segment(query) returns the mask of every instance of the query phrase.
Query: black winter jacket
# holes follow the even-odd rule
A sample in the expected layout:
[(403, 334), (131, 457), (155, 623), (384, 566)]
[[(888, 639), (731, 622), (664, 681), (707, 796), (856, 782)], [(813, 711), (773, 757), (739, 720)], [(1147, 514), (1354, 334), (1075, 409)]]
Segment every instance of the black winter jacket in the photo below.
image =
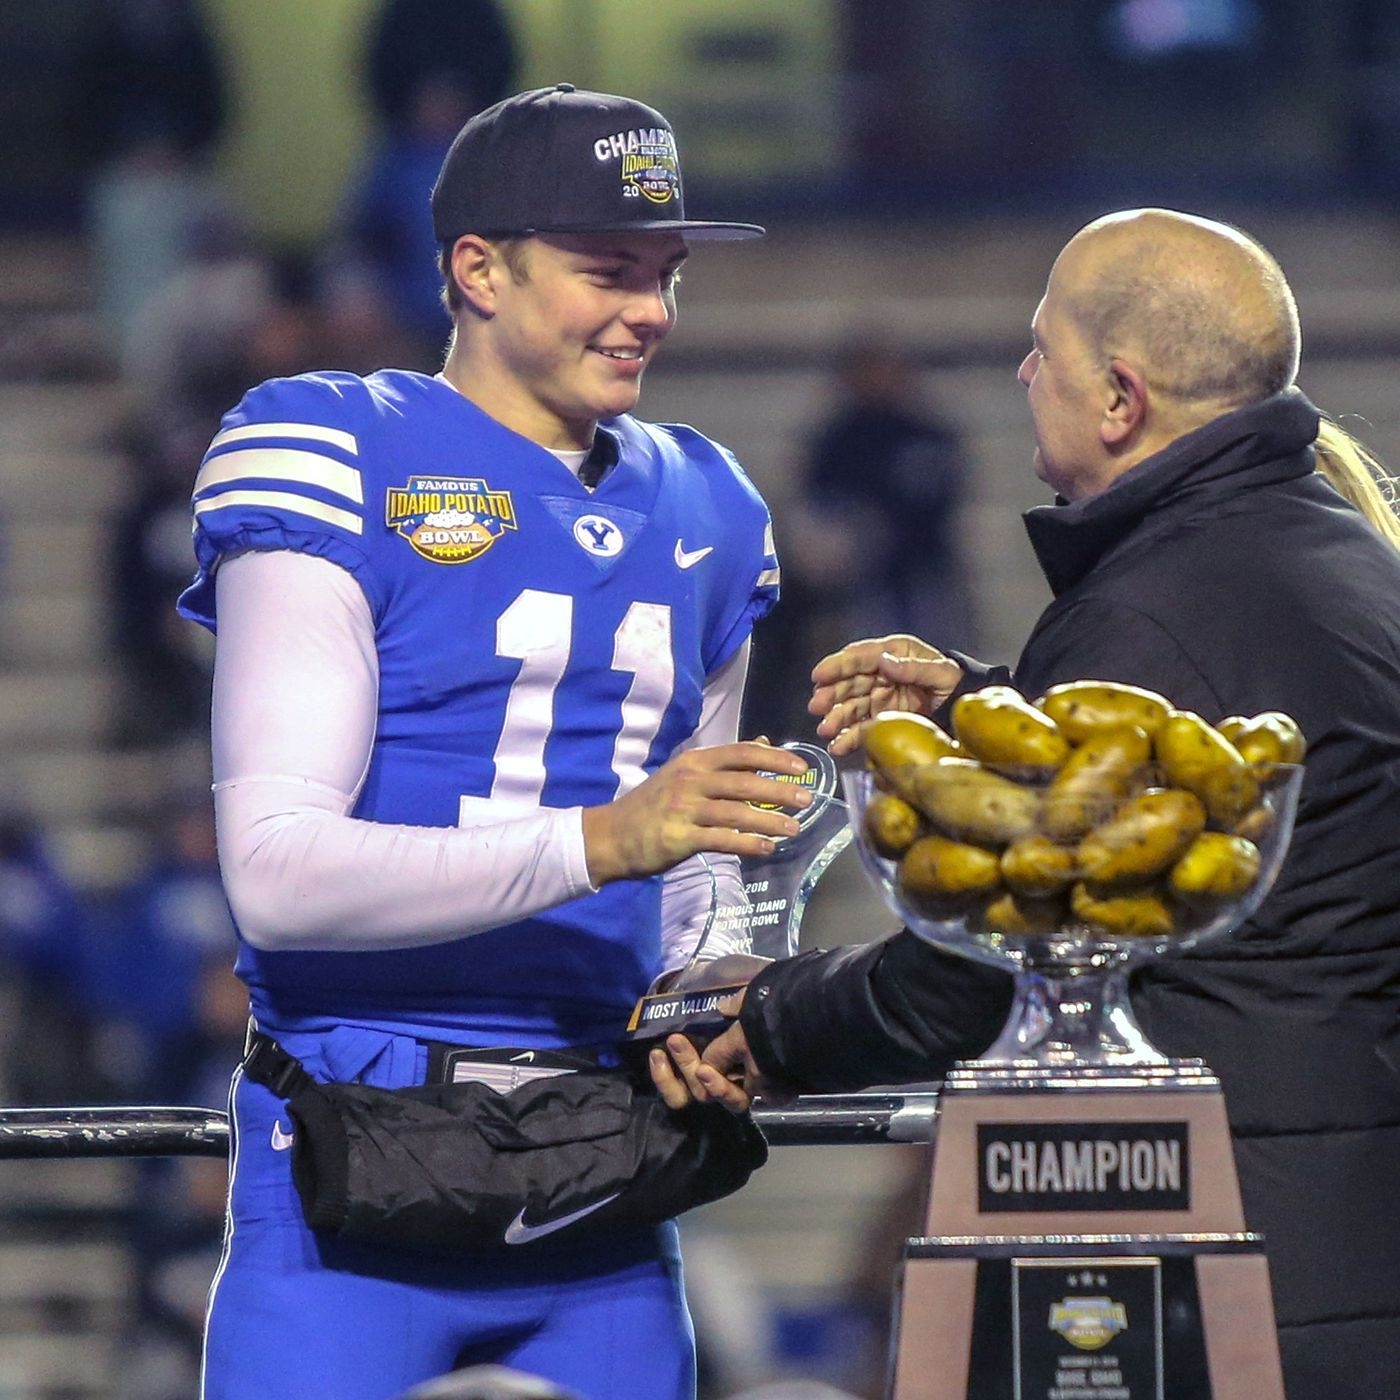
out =
[[(1028, 511), (1025, 523), (1055, 599), (1036, 624), (1014, 673), (1014, 684), (1032, 697), (1067, 679), (1112, 679), (1148, 687), (1210, 720), (1278, 708), (1296, 717), (1311, 743), (1293, 842), (1275, 887), (1252, 921), (1224, 939), (1144, 968), (1133, 980), (1133, 1006), (1148, 1037), (1167, 1055), (1203, 1058), (1223, 1081), (1249, 1227), (1266, 1235), (1290, 1400), (1367, 1400), (1400, 1392), (1395, 1369), (1400, 1345), (1400, 1047), (1400, 555), (1313, 470), (1317, 411), (1293, 390), (1219, 418), (1129, 471), (1098, 497)], [(743, 1020), (759, 1064), (806, 1087), (830, 1090), (930, 1077), (989, 1044), (1009, 1008), (1008, 978), (936, 951), (903, 932), (885, 944), (806, 956), (768, 970), (752, 987)], [(969, 660), (965, 689), (1013, 677)]]

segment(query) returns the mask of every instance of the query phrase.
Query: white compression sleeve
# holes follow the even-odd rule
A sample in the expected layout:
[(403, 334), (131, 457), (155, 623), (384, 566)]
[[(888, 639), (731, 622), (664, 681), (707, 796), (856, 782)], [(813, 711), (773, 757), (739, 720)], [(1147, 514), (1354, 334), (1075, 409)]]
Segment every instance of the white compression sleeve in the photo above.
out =
[(435, 828), (382, 824), (348, 816), (367, 769), (376, 722), (378, 677), (373, 624), (366, 599), (351, 574), (326, 560), (289, 551), (247, 553), (222, 562), (217, 575), (219, 626), (214, 689), (213, 756), (220, 859), (229, 901), (244, 937), (259, 948), (357, 950), (411, 947), (446, 941), (529, 916), (589, 891), (580, 809), (545, 809), (470, 828)]

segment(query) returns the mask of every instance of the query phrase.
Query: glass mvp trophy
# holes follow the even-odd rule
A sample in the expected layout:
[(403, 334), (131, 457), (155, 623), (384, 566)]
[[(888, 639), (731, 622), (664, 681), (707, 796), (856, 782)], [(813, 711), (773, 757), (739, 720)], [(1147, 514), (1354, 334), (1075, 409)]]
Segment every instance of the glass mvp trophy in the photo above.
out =
[(626, 1029), (629, 1042), (647, 1042), (677, 1031), (705, 1040), (718, 1033), (730, 1020), (719, 1008), (725, 999), (743, 990), (761, 962), (790, 956), (797, 950), (800, 925), (811, 894), (819, 878), (853, 837), (846, 804), (839, 796), (836, 765), (824, 750), (803, 742), (790, 742), (781, 746), (800, 755), (809, 766), (799, 778), (780, 778), (804, 786), (813, 794), (809, 806), (793, 813), (801, 826), (796, 835), (780, 839), (769, 857), (740, 860), (743, 888), (726, 896), (710, 874), (712, 897), (708, 920), (693, 956), (679, 974), (670, 975), (639, 1000)]
[(1001, 1035), (981, 1059), (956, 1066), (942, 1090), (924, 1237), (906, 1243), (890, 1378), (895, 1400), (1284, 1400), (1267, 1265), (1260, 1236), (1247, 1232), (1219, 1081), (1200, 1060), (1169, 1060), (1152, 1046), (1134, 1018), (1126, 983), (1133, 968), (1215, 937), (1246, 920), (1276, 878), (1292, 829), (1303, 769), (1279, 763), (1265, 773), (1250, 833), (1258, 864), (1193, 900), (1155, 890), (1117, 897), (1150, 901), (1115, 921), (1076, 890), (1074, 902), (976, 898), (929, 900), (911, 888), (911, 877), (872, 846), (865, 817), (879, 790), (870, 772), (843, 776), (862, 863), (888, 903), (915, 933), (944, 949), (1008, 969), (1015, 977), (1014, 1006)]

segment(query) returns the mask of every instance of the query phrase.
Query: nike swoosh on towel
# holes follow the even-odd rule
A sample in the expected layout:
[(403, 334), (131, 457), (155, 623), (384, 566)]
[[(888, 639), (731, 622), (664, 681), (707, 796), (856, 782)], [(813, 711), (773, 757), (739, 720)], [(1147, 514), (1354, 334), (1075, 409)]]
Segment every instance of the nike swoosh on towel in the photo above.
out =
[(525, 1224), (523, 1208), (505, 1231), (504, 1240), (507, 1245), (522, 1245), (562, 1229), (598, 1210), (617, 1198), (619, 1191), (568, 1214), (536, 1225)]

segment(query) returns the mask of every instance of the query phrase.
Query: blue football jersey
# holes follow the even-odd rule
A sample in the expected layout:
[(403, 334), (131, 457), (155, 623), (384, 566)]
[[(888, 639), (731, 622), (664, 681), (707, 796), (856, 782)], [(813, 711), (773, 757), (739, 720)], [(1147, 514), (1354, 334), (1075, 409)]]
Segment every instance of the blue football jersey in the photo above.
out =
[[(480, 822), (489, 814), (606, 803), (640, 783), (694, 733), (705, 679), (729, 658), (776, 599), (778, 575), (767, 508), (731, 454), (688, 427), (648, 425), (626, 416), (602, 424), (617, 446), (617, 462), (592, 493), (551, 453), (499, 424), (440, 378), (386, 370), (364, 379), (345, 373), (310, 374), (261, 384), (225, 419), (203, 462), (193, 498), (198, 576), (179, 602), (184, 615), (216, 629), (214, 573), (220, 557), (252, 549), (305, 551), (332, 560), (359, 580), (374, 619), (380, 670), (379, 714), (370, 767), (353, 815), (378, 822), (440, 827)], [(490, 1043), (576, 1044), (613, 1038), (658, 968), (660, 881), (622, 881), (521, 923), (421, 949), (353, 953), (261, 951), (243, 943), (237, 962), (260, 1020), (284, 1029), (325, 1018)]]

